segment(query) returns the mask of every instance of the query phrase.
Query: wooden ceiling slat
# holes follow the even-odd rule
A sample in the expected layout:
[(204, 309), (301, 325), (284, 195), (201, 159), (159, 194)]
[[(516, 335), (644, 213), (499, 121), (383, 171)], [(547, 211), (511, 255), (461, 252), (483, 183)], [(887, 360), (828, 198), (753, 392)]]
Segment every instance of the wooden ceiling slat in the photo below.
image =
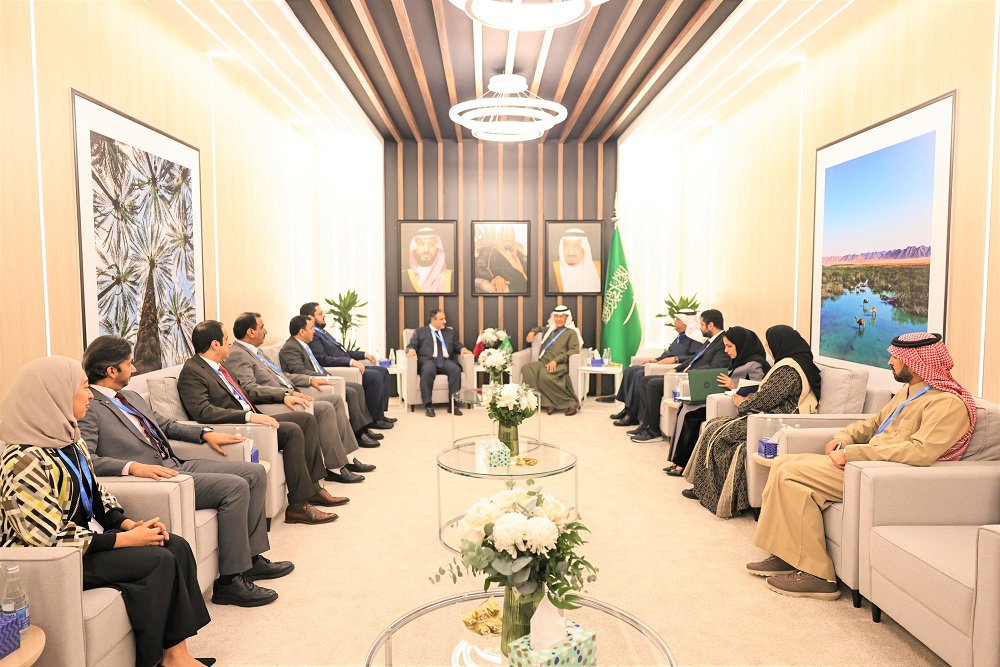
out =
[(422, 142), (422, 136), (402, 87), (398, 76), (390, 61), (389, 57), (365, 0), (350, 0), (382, 69), (407, 121), (413, 135), (418, 143)]
[(311, 3), (336, 45), (345, 56), (349, 66), (382, 120), (397, 143), (401, 141), (401, 135), (381, 99), (375, 90), (374, 86), (364, 67), (325, 0), (311, 0)]
[(439, 144), (441, 141), (441, 133), (436, 112), (417, 45), (416, 40), (403, 0), (391, 0), (408, 54), (413, 66), (418, 85), (430, 120), (435, 139)]
[(581, 23), (570, 54), (564, 67), (556, 93), (553, 100), (561, 103), (572, 77), (591, 31), (594, 25), (601, 7), (599, 5), (597, 9), (591, 11)]
[[(450, 108), (458, 103), (453, 62), (447, 37), (443, 0), (432, 0), (437, 35), (442, 58), (447, 90), (449, 96)], [(461, 144), (463, 139), (461, 125), (455, 124), (456, 141)]]
[(554, 30), (550, 29), (545, 31), (530, 90), (532, 94), (537, 95), (541, 82), (542, 75), (544, 70), (552, 40), (554, 34)]
[(609, 62), (621, 43), (624, 36), (641, 5), (641, 0), (628, 0), (625, 8), (614, 27), (611, 37), (605, 46), (585, 85), (584, 89), (576, 102), (573, 110), (563, 127), (563, 132), (559, 140), (565, 142), (584, 110), (591, 97)]
[(601, 137), (600, 141), (605, 142), (621, 127), (623, 122), (650, 91), (652, 87), (705, 24), (716, 10), (723, 4), (723, 0), (707, 0), (703, 4), (670, 45), (656, 64), (646, 76), (641, 84), (622, 108), (615, 116)]

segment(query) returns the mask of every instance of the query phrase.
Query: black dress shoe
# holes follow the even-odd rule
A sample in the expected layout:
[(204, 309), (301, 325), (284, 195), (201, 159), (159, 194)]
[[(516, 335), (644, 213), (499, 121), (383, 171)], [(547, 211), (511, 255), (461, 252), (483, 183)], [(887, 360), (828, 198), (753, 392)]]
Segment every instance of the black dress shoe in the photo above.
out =
[(646, 432), (648, 428), (640, 423), (639, 427), (635, 429), (626, 432), (627, 435), (633, 436), (642, 434)]
[(357, 439), (359, 446), (363, 448), (376, 448), (380, 446), (379, 442), (368, 435), (363, 433)]
[(631, 437), (632, 442), (647, 442), (655, 440), (659, 440), (662, 438), (662, 434), (659, 430), (648, 429), (643, 433), (637, 434)]
[(435, 411), (433, 407), (431, 406), (425, 406), (425, 415), (428, 417), (435, 417)]
[(383, 416), (383, 418), (382, 419), (390, 423), (395, 423), (399, 420), (397, 418), (393, 418), (388, 416)]
[(691, 499), (699, 500), (698, 496), (694, 492), (693, 488), (687, 489), (682, 490), (682, 496)]
[(617, 420), (613, 422), (614, 426), (624, 427), (635, 426), (639, 425), (640, 422), (637, 419), (626, 413), (626, 416)]
[(214, 658), (196, 658), (196, 660), (202, 664), (210, 667), (216, 664), (217, 660)]
[(462, 416), (462, 411), (458, 405), (455, 405), (452, 411), (453, 415), (456, 416)]
[(245, 578), (241, 573), (234, 577), (232, 582), (228, 584), (220, 584), (217, 580), (213, 586), (212, 603), (219, 605), (234, 605), (244, 607), (255, 607), (269, 604), (278, 598), (278, 594), (273, 590), (258, 586)]
[(611, 395), (607, 396), (598, 397), (595, 401), (603, 403), (615, 403), (617, 399), (615, 395)]
[(384, 419), (378, 419), (368, 426), (369, 429), (376, 429), (385, 430), (392, 429), (394, 426), (393, 422), (390, 422)]
[(324, 481), (336, 482), (346, 484), (364, 482), (365, 477), (350, 471), (344, 467), (338, 472), (328, 470)]
[(265, 579), (273, 579), (285, 576), (294, 570), (294, 564), (289, 561), (283, 561), (273, 562), (261, 555), (255, 559), (251, 568), (243, 573), (243, 577), (250, 581), (255, 581)]
[(619, 412), (613, 414), (609, 417), (613, 420), (619, 420), (625, 418), (629, 414), (626, 408), (622, 408)]
[(383, 440), (385, 436), (383, 434), (375, 432), (369, 430), (365, 430), (362, 434), (374, 440), (379, 441)]
[(353, 461), (345, 466), (349, 471), (356, 473), (363, 473), (375, 471), (376, 466), (372, 464), (367, 464), (361, 463), (356, 457)]

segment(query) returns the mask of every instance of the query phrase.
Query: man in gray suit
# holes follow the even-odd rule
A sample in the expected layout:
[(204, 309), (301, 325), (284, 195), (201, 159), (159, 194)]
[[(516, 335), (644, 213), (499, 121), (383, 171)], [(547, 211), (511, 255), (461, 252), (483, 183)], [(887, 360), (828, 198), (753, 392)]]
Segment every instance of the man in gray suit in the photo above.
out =
[(351, 429), (344, 401), (340, 396), (327, 392), (315, 397), (296, 391), (296, 386), (318, 388), (326, 384), (326, 380), (303, 375), (283, 374), (258, 350), (268, 335), (261, 316), (255, 312), (244, 312), (234, 321), (233, 334), (237, 340), (231, 348), (230, 355), (223, 363), (247, 394), (253, 403), (263, 410), (269, 405), (288, 407), (291, 402), (300, 401), (312, 405), (319, 428), (320, 444), (328, 471), (325, 480), (343, 483), (356, 483), (364, 480), (364, 476), (357, 473), (374, 471), (375, 466), (363, 464), (356, 458), (352, 460), (347, 456), (358, 449), (358, 443)]
[(194, 479), (196, 509), (214, 509), (218, 512), (220, 576), (213, 585), (213, 603), (248, 607), (266, 605), (278, 598), (276, 591), (254, 585), (254, 581), (285, 576), (295, 568), (291, 562), (271, 562), (261, 554), (269, 549), (265, 515), (266, 474), (262, 466), (256, 463), (201, 460), (180, 460), (173, 453), (168, 439), (202, 443), (224, 455), (221, 445), (239, 442), (242, 437), (215, 432), (209, 427), (181, 423), (155, 413), (138, 393), (124, 390), (134, 372), (131, 344), (125, 339), (113, 336), (100, 336), (91, 343), (84, 352), (83, 363), (93, 394), (86, 417), (79, 422), (81, 436), (90, 448), (96, 473), (103, 476), (136, 476), (157, 480), (170, 478), (184, 472)]

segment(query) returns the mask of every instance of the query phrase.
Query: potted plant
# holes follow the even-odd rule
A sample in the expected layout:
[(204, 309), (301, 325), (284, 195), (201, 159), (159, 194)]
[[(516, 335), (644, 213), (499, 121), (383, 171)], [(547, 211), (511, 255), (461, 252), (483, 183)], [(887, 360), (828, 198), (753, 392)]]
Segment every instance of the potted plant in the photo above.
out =
[(668, 299), (664, 300), (668, 312), (655, 315), (656, 318), (668, 318), (668, 323), (674, 322), (673, 321), (680, 310), (689, 309), (697, 311), (700, 307), (696, 293), (690, 297), (681, 296), (677, 300), (668, 293)]
[(359, 328), (367, 316), (357, 310), (367, 306), (367, 302), (360, 302), (360, 298), (357, 292), (352, 289), (344, 293), (339, 294), (336, 300), (325, 298), (326, 303), (331, 307), (326, 311), (332, 318), (340, 332), (343, 346), (348, 350), (358, 350), (357, 342), (349, 338), (349, 333), (351, 329)]

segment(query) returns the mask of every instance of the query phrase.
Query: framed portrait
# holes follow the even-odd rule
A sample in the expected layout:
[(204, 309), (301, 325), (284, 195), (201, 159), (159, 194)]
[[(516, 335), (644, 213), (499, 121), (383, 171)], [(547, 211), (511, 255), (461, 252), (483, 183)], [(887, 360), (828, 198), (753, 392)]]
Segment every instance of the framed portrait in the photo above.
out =
[(545, 228), (545, 295), (597, 295), (603, 293), (603, 221), (547, 221)]
[(525, 296), (530, 294), (530, 223), (526, 221), (472, 221), (473, 252), (473, 296)]
[(419, 221), (399, 221), (400, 275), (400, 293), (404, 295), (457, 295), (457, 223), (453, 220), (421, 220)]
[(133, 343), (133, 360), (139, 374), (179, 364), (193, 354), (190, 335), (196, 323), (204, 319), (204, 282), (202, 256), (202, 221), (200, 205), (200, 150), (73, 90), (74, 140), (79, 230), (84, 344), (101, 335), (118, 335)]
[(819, 358), (861, 366), (889, 382), (892, 373), (886, 368), (887, 348), (895, 336), (910, 332), (944, 332), (946, 307), (955, 96), (952, 92), (817, 150), (815, 226), (812, 295), (812, 349)]

